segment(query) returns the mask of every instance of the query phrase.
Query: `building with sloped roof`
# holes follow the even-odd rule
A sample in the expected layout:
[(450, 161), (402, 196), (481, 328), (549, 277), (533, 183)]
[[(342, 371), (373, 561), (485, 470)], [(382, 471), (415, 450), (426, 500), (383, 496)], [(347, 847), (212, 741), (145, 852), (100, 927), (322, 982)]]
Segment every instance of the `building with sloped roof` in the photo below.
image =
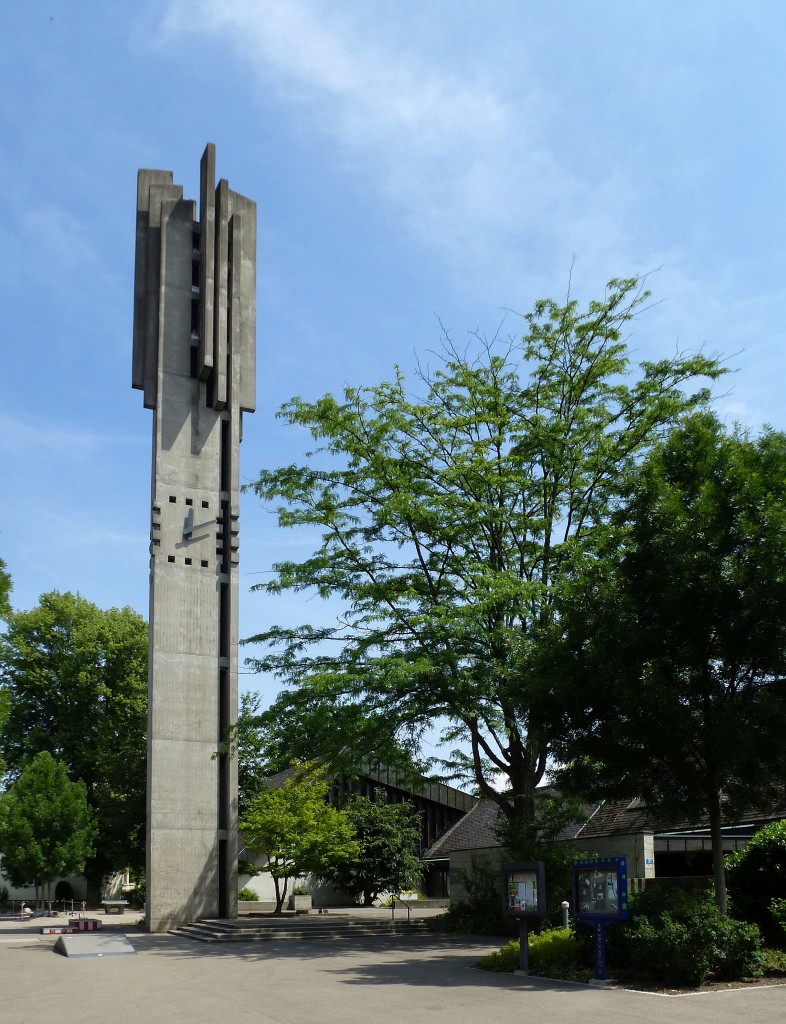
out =
[[(676, 821), (657, 816), (639, 799), (627, 801), (602, 801), (595, 806), (587, 806), (587, 818), (564, 829), (557, 841), (573, 841), (586, 853), (601, 856), (626, 856), (630, 878), (640, 879), (712, 876), (711, 842), (708, 823), (686, 820)], [(481, 800), (460, 820), (422, 854), (431, 871), (447, 875), (452, 901), (465, 899), (464, 876), (483, 866), (496, 870), (509, 858), (501, 846), (497, 836), (501, 812), (491, 800)], [(766, 812), (754, 811), (723, 827), (723, 846), (725, 854), (742, 849), (758, 829), (771, 821), (786, 818), (786, 804)]]

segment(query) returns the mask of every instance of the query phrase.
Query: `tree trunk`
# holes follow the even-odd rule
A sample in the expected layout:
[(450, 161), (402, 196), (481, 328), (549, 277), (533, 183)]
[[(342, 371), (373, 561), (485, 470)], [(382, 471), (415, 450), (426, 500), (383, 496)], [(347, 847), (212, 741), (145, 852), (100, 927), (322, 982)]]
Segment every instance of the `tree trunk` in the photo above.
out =
[(709, 804), (709, 814), (715, 896), (716, 905), (720, 913), (725, 916), (727, 912), (727, 906), (722, 831), (722, 818), (720, 800), (720, 793), (717, 787), (711, 793)]
[(86, 886), (86, 900), (88, 908), (96, 908), (100, 906), (101, 902), (101, 880), (94, 878), (88, 878)]
[(280, 879), (274, 875), (274, 882), (276, 897), (276, 905), (274, 913), (278, 915), (283, 914), (283, 906), (287, 891), (288, 879)]

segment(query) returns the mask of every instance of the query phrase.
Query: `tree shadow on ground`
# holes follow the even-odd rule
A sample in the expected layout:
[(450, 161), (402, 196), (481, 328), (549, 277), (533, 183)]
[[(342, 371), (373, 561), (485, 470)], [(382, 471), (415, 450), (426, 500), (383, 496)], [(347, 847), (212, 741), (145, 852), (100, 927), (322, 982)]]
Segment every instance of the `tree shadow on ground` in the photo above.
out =
[(270, 940), (203, 943), (180, 936), (166, 935), (130, 936), (138, 951), (178, 959), (227, 959), (254, 964), (295, 959), (318, 966), (334, 977), (352, 985), (406, 985), (418, 987), (513, 987), (520, 990), (575, 989), (570, 983), (487, 972), (475, 968), (480, 958), (504, 944), (504, 939), (475, 938), (464, 936), (397, 936), (365, 938), (335, 937), (328, 940)]

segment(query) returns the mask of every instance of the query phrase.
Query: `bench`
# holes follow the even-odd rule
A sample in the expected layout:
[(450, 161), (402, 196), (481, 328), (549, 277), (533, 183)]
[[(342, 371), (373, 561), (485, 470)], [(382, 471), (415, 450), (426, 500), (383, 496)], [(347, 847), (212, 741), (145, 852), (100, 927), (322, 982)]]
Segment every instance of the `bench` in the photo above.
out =
[(114, 913), (124, 913), (125, 909), (130, 903), (126, 900), (103, 900), (102, 904), (105, 914)]

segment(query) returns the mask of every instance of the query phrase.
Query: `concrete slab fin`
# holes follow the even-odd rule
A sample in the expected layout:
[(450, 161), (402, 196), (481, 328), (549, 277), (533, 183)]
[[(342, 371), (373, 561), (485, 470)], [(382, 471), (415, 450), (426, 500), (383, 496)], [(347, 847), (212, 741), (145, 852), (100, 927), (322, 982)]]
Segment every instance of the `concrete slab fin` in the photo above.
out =
[(127, 955), (136, 953), (135, 949), (125, 935), (102, 933), (84, 933), (86, 934), (61, 935), (54, 944), (53, 952), (71, 958), (77, 958)]

